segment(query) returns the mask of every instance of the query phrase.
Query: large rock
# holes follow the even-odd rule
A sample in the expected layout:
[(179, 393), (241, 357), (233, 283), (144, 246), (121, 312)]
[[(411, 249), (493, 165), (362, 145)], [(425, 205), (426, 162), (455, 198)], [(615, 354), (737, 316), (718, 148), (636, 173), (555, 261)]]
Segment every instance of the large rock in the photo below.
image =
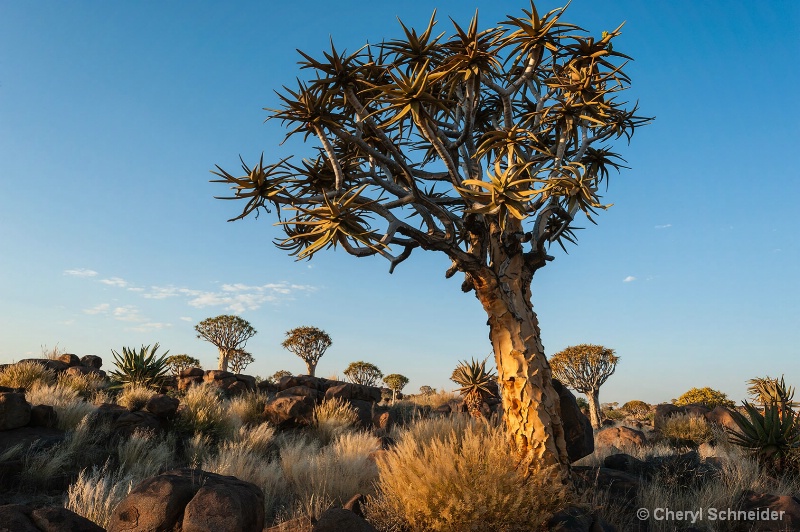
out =
[(192, 386), (201, 384), (205, 381), (202, 375), (200, 376), (183, 376), (179, 377), (177, 381), (177, 385), (178, 391), (184, 391), (188, 390)]
[(623, 449), (627, 447), (645, 445), (647, 441), (643, 432), (641, 431), (622, 426), (618, 427), (611, 427), (600, 430), (595, 436), (595, 443), (597, 447), (612, 447), (618, 449)]
[(319, 390), (314, 389), (304, 386), (294, 386), (277, 392), (276, 397), (290, 397), (294, 396), (309, 397), (316, 402), (319, 402), (323, 396)]
[(607, 522), (601, 517), (578, 506), (568, 506), (568, 507), (554, 514), (547, 524), (547, 530), (552, 530), (562, 532), (616, 532), (616, 528)]
[(725, 428), (738, 431), (740, 430), (732, 415), (730, 410), (722, 406), (718, 406), (704, 415), (707, 421), (723, 426)]
[(150, 432), (159, 432), (162, 428), (162, 423), (159, 417), (149, 412), (141, 411), (127, 412), (118, 417), (112, 426), (112, 431), (125, 437), (132, 435), (135, 431)]
[(641, 486), (640, 476), (604, 467), (573, 466), (573, 470), (576, 474), (580, 484), (584, 487), (595, 487), (603, 490), (607, 490), (612, 497), (628, 507), (636, 501), (638, 491)]
[(176, 414), (179, 404), (179, 400), (164, 394), (156, 394), (150, 398), (144, 408), (149, 412), (161, 418), (168, 419), (172, 419)]
[(313, 421), (313, 417), (315, 402), (312, 398), (304, 396), (291, 396), (275, 398), (266, 403), (264, 411), (266, 417), (272, 424), (282, 428), (286, 428), (311, 425)]
[(179, 376), (182, 377), (204, 377), (205, 373), (204, 369), (198, 368), (185, 368), (180, 371)]
[(313, 527), (312, 532), (377, 532), (376, 528), (350, 510), (339, 508), (332, 508), (322, 513)]
[(96, 375), (100, 377), (105, 378), (106, 376), (106, 372), (96, 368), (79, 365), (67, 368), (64, 372), (66, 374), (75, 376), (86, 375)]
[(81, 359), (77, 355), (73, 354), (62, 354), (56, 359), (65, 363), (70, 367), (77, 366), (81, 365)]
[(172, 471), (147, 479), (135, 487), (113, 512), (107, 530), (111, 532), (146, 532), (180, 530), (184, 532), (261, 532), (264, 527), (264, 499), (262, 490), (253, 484), (231, 477), (186, 468)]
[(558, 379), (552, 379), (552, 383), (559, 396), (561, 418), (564, 429), (567, 451), (570, 462), (574, 462), (594, 452), (594, 433), (589, 419), (579, 408), (575, 397)]
[(758, 494), (751, 491), (746, 491), (742, 494), (741, 505), (741, 510), (755, 513), (756, 519), (748, 520), (747, 525), (758, 524), (758, 531), (775, 531), (800, 530), (800, 498), (786, 495), (780, 496), (769, 494)]
[(65, 437), (65, 432), (56, 428), (38, 427), (33, 427), (28, 426), (6, 431), (0, 431), (0, 453), (12, 447), (21, 444), (25, 450), (32, 447), (39, 449), (51, 447), (62, 442)]
[(70, 367), (67, 364), (59, 360), (41, 359), (24, 359), (17, 362), (20, 363), (34, 363), (44, 367), (44, 368), (53, 370), (54, 372), (59, 373), (64, 371)]
[(57, 426), (57, 420), (58, 422), (57, 414), (54, 408), (48, 405), (36, 405), (31, 408), (31, 413), (29, 426), (34, 427), (40, 427), (53, 428)]
[(86, 355), (81, 358), (81, 365), (87, 367), (91, 367), (99, 370), (102, 366), (102, 358), (98, 356), (94, 355)]
[(683, 408), (669, 403), (663, 403), (656, 406), (653, 422), (654, 424), (654, 430), (658, 431), (662, 430), (668, 418), (677, 415), (684, 413)]
[(17, 504), (0, 506), (0, 532), (104, 532), (103, 528), (83, 517), (65, 508), (56, 506), (34, 509), (26, 505)]
[(26, 426), (30, 422), (31, 416), (31, 405), (25, 399), (24, 394), (11, 392), (0, 393), (0, 430), (10, 430)]
[(331, 386), (331, 383), (337, 381), (330, 381), (327, 379), (309, 376), (307, 375), (299, 375), (295, 376), (289, 375), (281, 378), (277, 384), (278, 392), (295, 386), (303, 386), (324, 392)]

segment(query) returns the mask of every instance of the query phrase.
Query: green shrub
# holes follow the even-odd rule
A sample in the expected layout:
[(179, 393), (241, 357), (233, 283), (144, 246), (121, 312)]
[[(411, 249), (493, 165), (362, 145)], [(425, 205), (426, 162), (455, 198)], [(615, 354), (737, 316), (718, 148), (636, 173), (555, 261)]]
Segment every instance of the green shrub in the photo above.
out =
[(730, 413), (738, 426), (738, 430), (728, 430), (730, 442), (747, 450), (757, 458), (759, 462), (774, 470), (782, 471), (800, 446), (800, 417), (791, 408), (782, 408), (777, 404), (766, 404), (762, 412), (746, 401), (744, 405), (748, 418), (737, 411)]
[(717, 406), (731, 407), (735, 406), (734, 401), (728, 399), (726, 394), (708, 387), (703, 388), (692, 388), (680, 396), (679, 398), (672, 401), (676, 406), (683, 406), (691, 404), (696, 404), (705, 406), (711, 410)]
[[(368, 504), (366, 510), (370, 522), (402, 527), (413, 532), (483, 530), (497, 531), (538, 530), (553, 513), (565, 504), (568, 495), (561, 483), (554, 483), (544, 474), (526, 478), (518, 471), (510, 458), (507, 437), (501, 428), (485, 422), (464, 423), (465, 416), (446, 418), (452, 422), (448, 431), (447, 423), (436, 419), (419, 421), (406, 432), (398, 443), (378, 463), (379, 472), (378, 493)], [(426, 436), (415, 439), (415, 434)]]
[(24, 388), (29, 391), (37, 384), (54, 384), (56, 380), (56, 376), (55, 372), (36, 362), (23, 362), (11, 365), (0, 371), (0, 386), (5, 386), (15, 388)]

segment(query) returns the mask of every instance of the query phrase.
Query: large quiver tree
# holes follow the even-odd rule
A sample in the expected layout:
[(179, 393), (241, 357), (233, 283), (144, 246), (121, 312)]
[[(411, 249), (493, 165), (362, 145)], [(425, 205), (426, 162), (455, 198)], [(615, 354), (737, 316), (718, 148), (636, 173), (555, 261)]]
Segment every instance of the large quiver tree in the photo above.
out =
[(231, 184), (232, 197), (247, 202), (237, 220), (263, 208), (275, 207), (286, 237), (276, 244), (301, 259), (337, 245), (356, 257), (380, 255), (390, 261), (390, 272), (418, 249), (440, 251), (453, 261), (445, 277), (464, 272), (463, 291), (474, 291), (487, 313), (503, 400), (504, 418), (512, 444), (532, 469), (556, 465), (566, 474), (568, 461), (558, 404), (532, 304), (530, 285), (534, 273), (552, 259), (546, 249), (551, 242), (574, 241), (573, 216), (580, 210), (588, 216), (604, 207), (597, 192), (612, 168), (619, 168), (618, 156), (604, 143), (623, 136), (629, 139), (636, 126), (648, 122), (617, 95), (630, 84), (623, 70), (626, 56), (611, 48), (620, 28), (593, 38), (576, 26), (560, 22), (563, 8), (540, 17), (533, 5), (522, 17), (510, 17), (496, 27), (478, 31), (477, 13), (466, 29), (455, 24), (453, 36), (434, 35), (434, 16), (422, 34), (401, 26), (405, 36), (347, 54), (333, 48), (318, 60), (302, 52), (301, 68), (312, 72), (308, 79), (280, 93), (281, 106), (269, 113), (289, 127), (289, 135), (318, 141), (316, 156), (296, 162), (289, 158), (266, 165), (261, 158), (253, 168), (243, 163), (244, 176), (238, 177), (218, 168), (216, 182)]

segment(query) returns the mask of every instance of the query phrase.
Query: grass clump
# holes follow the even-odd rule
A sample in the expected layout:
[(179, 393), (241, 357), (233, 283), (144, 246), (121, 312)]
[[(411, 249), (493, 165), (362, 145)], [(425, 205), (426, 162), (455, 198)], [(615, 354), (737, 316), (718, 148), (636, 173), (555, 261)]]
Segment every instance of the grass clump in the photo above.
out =
[(313, 424), (319, 437), (324, 445), (332, 441), (338, 436), (352, 429), (359, 420), (359, 416), (355, 409), (349, 402), (339, 398), (333, 398), (324, 401), (315, 407)]
[(89, 373), (80, 373), (76, 374), (62, 373), (57, 376), (56, 383), (63, 387), (75, 390), (81, 397), (88, 398), (93, 398), (99, 393), (106, 389), (109, 383), (108, 379), (95, 372)]
[(0, 386), (16, 388), (23, 388), (30, 391), (36, 384), (46, 384), (48, 385), (56, 383), (56, 376), (55, 372), (36, 362), (22, 362), (8, 366), (0, 371)]
[(131, 411), (143, 410), (147, 403), (155, 394), (153, 390), (145, 386), (133, 384), (127, 384), (123, 386), (121, 393), (116, 398), (117, 404), (126, 408)]
[(95, 406), (83, 400), (75, 389), (56, 384), (48, 385), (39, 383), (26, 393), (26, 400), (32, 405), (49, 405), (53, 407), (57, 416), (57, 427), (63, 430), (75, 429), (84, 419), (95, 410)]
[[(514, 461), (509, 459), (508, 441), (503, 430), (498, 426), (478, 421), (463, 421), (454, 416), (455, 421), (448, 432), (441, 420), (421, 420), (409, 429), (394, 448), (379, 463), (379, 492), (367, 506), (367, 517), (386, 530), (388, 526), (400, 526), (411, 531), (454, 532), (468, 530), (490, 530), (500, 532), (536, 530), (556, 511), (565, 504), (568, 494), (562, 485), (552, 483), (547, 474), (525, 478), (514, 466)], [(425, 436), (419, 440), (415, 434)]]
[(684, 445), (689, 444), (697, 446), (714, 440), (714, 433), (711, 428), (709, 423), (703, 417), (687, 414), (677, 414), (666, 419), (663, 427), (661, 431), (662, 436), (675, 445)]
[(64, 507), (86, 518), (104, 528), (108, 526), (112, 513), (117, 506), (132, 490), (135, 481), (133, 477), (111, 470), (107, 462), (103, 467), (99, 468), (95, 466), (91, 470), (85, 469), (80, 472), (76, 481), (69, 486), (64, 501)]
[(257, 425), (264, 421), (264, 409), (267, 398), (264, 394), (257, 392), (248, 392), (232, 398), (228, 401), (227, 406), (229, 413), (239, 419), (242, 425)]
[(190, 387), (186, 394), (182, 399), (183, 408), (179, 410), (179, 425), (185, 430), (194, 434), (199, 433), (210, 437), (215, 440), (229, 439), (238, 428), (238, 419), (234, 418), (228, 414), (218, 388), (205, 384)]

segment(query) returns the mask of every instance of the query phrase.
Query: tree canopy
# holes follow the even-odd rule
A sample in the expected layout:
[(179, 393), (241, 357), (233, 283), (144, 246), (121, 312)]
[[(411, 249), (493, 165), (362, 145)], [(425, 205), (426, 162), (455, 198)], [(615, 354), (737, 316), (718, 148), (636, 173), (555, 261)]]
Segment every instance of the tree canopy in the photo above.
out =
[(237, 350), (243, 349), (247, 341), (257, 333), (248, 321), (238, 316), (232, 315), (221, 315), (211, 318), (207, 318), (195, 326), (197, 337), (208, 341), (217, 347), (219, 351), (219, 370), (227, 370), (230, 356)]
[(319, 360), (332, 343), (330, 336), (323, 330), (312, 326), (300, 326), (286, 332), (286, 339), (282, 342), (282, 346), (299, 357), (306, 363), (307, 369), (307, 374), (311, 376), (315, 375), (316, 366)]
[(182, 370), (195, 367), (200, 368), (201, 366), (199, 359), (190, 356), (186, 354), (180, 354), (167, 357), (165, 361), (169, 369), (173, 375), (178, 376)]
[(361, 385), (374, 386), (383, 375), (380, 369), (375, 365), (371, 363), (363, 361), (357, 361), (349, 364), (347, 368), (343, 372), (346, 378), (352, 382)]

